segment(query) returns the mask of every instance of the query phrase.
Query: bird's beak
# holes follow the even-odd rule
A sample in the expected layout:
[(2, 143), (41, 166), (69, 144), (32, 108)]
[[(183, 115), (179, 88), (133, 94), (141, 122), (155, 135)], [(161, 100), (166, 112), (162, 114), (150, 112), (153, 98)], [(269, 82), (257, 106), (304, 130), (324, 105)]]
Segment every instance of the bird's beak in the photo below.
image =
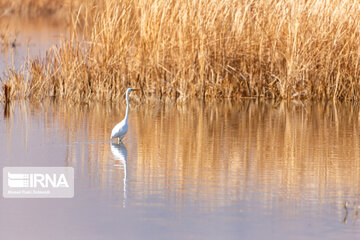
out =
[(133, 91), (140, 91), (140, 89), (133, 89)]

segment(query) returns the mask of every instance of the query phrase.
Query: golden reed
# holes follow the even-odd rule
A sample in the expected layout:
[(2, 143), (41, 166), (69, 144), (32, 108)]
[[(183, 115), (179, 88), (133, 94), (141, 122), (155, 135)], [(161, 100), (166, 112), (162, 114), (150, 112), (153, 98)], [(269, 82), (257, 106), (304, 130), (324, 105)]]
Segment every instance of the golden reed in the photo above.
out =
[[(355, 102), (360, 96), (359, 71), (360, 55), (360, 2), (352, 0), (335, 1), (307, 0), (292, 1), (278, 0), (262, 0), (258, 1), (244, 0), (198, 0), (186, 1), (164, 0), (104, 0), (84, 5), (79, 1), (74, 4), (66, 4), (71, 7), (69, 20), (72, 27), (70, 38), (48, 53), (46, 57), (32, 60), (25, 71), (10, 70), (2, 82), (11, 88), (10, 98), (23, 98), (42, 99), (49, 96), (67, 99), (78, 102), (87, 102), (92, 100), (111, 101), (122, 99), (124, 90), (130, 86), (142, 88), (142, 99), (158, 98), (163, 100), (184, 101), (190, 98), (211, 99), (254, 97), (280, 99), (337, 99)], [(3, 91), (0, 96), (4, 97)]]

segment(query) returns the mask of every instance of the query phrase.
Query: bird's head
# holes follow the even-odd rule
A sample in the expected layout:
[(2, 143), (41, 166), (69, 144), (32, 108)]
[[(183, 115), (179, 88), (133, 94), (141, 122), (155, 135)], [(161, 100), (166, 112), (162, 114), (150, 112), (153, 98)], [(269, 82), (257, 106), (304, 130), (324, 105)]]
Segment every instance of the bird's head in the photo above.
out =
[(140, 89), (128, 88), (126, 92), (128, 94), (133, 91), (137, 91)]

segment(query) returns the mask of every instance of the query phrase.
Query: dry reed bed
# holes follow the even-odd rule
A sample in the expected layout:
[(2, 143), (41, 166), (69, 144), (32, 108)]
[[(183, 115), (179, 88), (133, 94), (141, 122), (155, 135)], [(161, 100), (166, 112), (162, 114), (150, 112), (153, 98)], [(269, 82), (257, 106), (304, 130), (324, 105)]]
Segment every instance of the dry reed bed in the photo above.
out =
[(64, 17), (68, 18), (72, 11), (77, 11), (83, 4), (89, 7), (95, 5), (96, 1), (94, 0), (89, 1), (79, 0), (0, 0), (0, 17), (16, 16), (23, 19), (26, 18), (52, 17), (60, 19), (64, 22)]
[(9, 16), (13, 15), (25, 17), (36, 17), (39, 15), (51, 15), (57, 12), (63, 11), (64, 3), (66, 1), (52, 0), (0, 0), (0, 17), (5, 16)]
[[(72, 15), (73, 34), (69, 40), (60, 44), (56, 49), (50, 50), (45, 58), (32, 60), (27, 66), (27, 71), (19, 72), (9, 71), (3, 82), (10, 90), (9, 98), (30, 98), (41, 99), (47, 96), (54, 96), (80, 102), (95, 100), (111, 101), (120, 99), (127, 86), (141, 87), (144, 100), (152, 97), (182, 101), (193, 97), (203, 99), (222, 98), (256, 97), (286, 99), (328, 99), (357, 100), (360, 96), (359, 73), (360, 33), (360, 2), (345, 0), (326, 1), (314, 0), (303, 1), (267, 0), (256, 1), (244, 0), (205, 0), (182, 1), (162, 0), (122, 0), (118, 1), (104, 0), (101, 7), (80, 6)], [(79, 28), (84, 35), (79, 37)]]

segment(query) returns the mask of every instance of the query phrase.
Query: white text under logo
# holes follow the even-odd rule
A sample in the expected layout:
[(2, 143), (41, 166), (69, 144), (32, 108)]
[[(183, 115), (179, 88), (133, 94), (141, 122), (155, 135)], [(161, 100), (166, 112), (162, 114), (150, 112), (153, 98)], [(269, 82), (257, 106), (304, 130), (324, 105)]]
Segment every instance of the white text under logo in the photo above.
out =
[(71, 167), (5, 167), (3, 170), (3, 196), (6, 198), (70, 198), (74, 196), (74, 169)]

